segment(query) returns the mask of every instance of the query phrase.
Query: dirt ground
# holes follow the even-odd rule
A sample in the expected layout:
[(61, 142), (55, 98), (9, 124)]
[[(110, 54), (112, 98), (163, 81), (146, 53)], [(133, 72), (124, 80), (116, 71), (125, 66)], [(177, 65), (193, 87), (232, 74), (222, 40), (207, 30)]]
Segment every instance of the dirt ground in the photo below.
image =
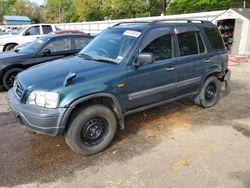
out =
[(190, 187), (214, 187), (223, 188), (239, 187), (250, 188), (250, 75), (250, 63), (245, 63), (232, 67), (231, 91), (229, 95), (223, 96), (215, 107), (207, 109), (203, 109), (194, 105), (191, 100), (183, 100), (154, 108), (143, 112), (126, 117), (126, 129), (118, 132), (115, 139), (110, 147), (102, 153), (89, 157), (84, 157), (72, 152), (65, 142), (63, 137), (51, 137), (44, 135), (28, 133), (24, 127), (15, 122), (8, 110), (5, 99), (6, 92), (0, 92), (0, 186), (35, 187), (89, 187), (93, 188), (114, 187), (162, 187), (167, 188)]

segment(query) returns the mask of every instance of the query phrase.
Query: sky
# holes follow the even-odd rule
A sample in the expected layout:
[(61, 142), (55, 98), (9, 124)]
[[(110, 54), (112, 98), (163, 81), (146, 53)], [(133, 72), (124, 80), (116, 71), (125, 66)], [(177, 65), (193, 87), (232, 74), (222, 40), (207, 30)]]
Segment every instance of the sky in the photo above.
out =
[(43, 4), (45, 0), (31, 0), (29, 1), (39, 4), (37, 5), (42, 5)]

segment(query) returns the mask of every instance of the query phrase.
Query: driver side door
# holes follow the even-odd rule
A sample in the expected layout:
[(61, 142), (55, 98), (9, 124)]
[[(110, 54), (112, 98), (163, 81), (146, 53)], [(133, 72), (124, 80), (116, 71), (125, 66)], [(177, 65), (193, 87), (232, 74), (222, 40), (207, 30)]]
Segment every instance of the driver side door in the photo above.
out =
[(154, 105), (155, 103), (170, 99), (175, 97), (176, 93), (176, 86), (177, 75), (174, 67), (178, 64), (177, 58), (175, 58), (174, 48), (173, 37), (169, 28), (162, 29), (159, 31), (154, 31), (158, 29), (152, 31), (145, 37), (147, 41), (142, 44), (141, 48), (140, 53), (151, 53), (155, 57), (155, 61), (151, 64), (142, 64), (141, 66), (137, 67), (133, 65), (128, 66), (128, 70), (126, 86), (128, 95), (127, 100), (126, 110), (131, 111), (138, 108), (149, 105)]
[(25, 35), (22, 38), (23, 42), (22, 40), (21, 43), (31, 42), (40, 37), (41, 35), (41, 29), (39, 25), (35, 25), (37, 26), (33, 26), (29, 28), (25, 31), (23, 35)]
[(49, 41), (49, 43), (44, 46), (37, 54), (34, 59), (35, 63), (37, 64), (42, 63), (48, 61), (54, 60), (60, 58), (74, 54), (73, 46), (72, 43), (72, 39), (69, 35), (68, 37), (59, 37), (53, 40)]

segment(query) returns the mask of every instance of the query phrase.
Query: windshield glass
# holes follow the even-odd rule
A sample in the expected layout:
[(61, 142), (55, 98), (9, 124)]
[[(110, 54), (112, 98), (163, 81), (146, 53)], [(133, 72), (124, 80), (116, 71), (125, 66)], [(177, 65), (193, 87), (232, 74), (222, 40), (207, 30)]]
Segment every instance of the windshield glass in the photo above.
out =
[(112, 28), (114, 29), (109, 29), (103, 32), (99, 35), (82, 50), (79, 54), (81, 56), (88, 59), (93, 59), (93, 60), (109, 62), (114, 63), (119, 63), (126, 57), (133, 46), (141, 34), (141, 32), (133, 30), (130, 30), (122, 28)]
[(23, 48), (18, 52), (22, 53), (26, 53), (30, 54), (34, 53), (40, 49), (51, 37), (45, 36), (46, 37), (42, 37), (38, 39), (37, 39)]
[(11, 33), (14, 35), (18, 35), (26, 28), (20, 28), (15, 31)]

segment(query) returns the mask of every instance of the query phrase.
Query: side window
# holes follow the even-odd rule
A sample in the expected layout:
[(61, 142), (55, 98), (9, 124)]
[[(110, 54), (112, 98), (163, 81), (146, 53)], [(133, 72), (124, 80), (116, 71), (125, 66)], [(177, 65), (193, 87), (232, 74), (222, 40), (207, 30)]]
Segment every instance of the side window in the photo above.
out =
[(172, 58), (172, 44), (171, 35), (169, 34), (160, 37), (154, 40), (147, 46), (146, 46), (142, 52), (152, 53), (154, 56), (156, 61), (164, 60)]
[(198, 41), (200, 52), (200, 53), (204, 53), (205, 52), (205, 48), (204, 43), (201, 37), (201, 33), (198, 32), (197, 35)]
[(180, 54), (180, 56), (185, 56), (189, 55), (198, 54), (198, 48), (197, 43), (196, 36), (195, 32), (183, 32), (185, 33), (181, 33), (177, 35), (178, 39)]
[(50, 53), (55, 53), (59, 52), (68, 51), (72, 49), (71, 44), (71, 38), (58, 38), (60, 39), (56, 39), (50, 42), (45, 48), (46, 49), (48, 49), (52, 52)]
[(30, 28), (26, 31), (26, 35), (40, 35), (40, 26), (34, 26)]
[(49, 25), (44, 25), (42, 26), (43, 34), (47, 34), (51, 32), (52, 32), (52, 27)]
[(225, 49), (225, 47), (219, 32), (216, 28), (204, 28), (204, 32), (205, 32), (208, 39), (213, 49)]
[(84, 48), (91, 40), (91, 38), (83, 37), (78, 37), (76, 38), (75, 39), (75, 45), (77, 50), (80, 50)]

